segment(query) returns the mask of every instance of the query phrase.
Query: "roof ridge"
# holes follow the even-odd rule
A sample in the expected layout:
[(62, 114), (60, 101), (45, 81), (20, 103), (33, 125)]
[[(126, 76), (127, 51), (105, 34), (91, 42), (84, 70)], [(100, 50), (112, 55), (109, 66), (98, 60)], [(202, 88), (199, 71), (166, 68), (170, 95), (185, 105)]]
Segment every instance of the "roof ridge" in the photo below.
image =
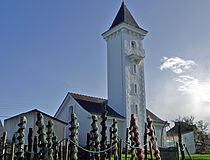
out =
[(146, 107), (146, 111), (150, 117), (153, 121), (158, 121), (164, 123), (168, 121), (165, 121), (157, 116), (157, 115), (152, 112), (147, 108)]
[(107, 99), (100, 97), (90, 96), (82, 94), (75, 93), (71, 92), (67, 92), (72, 95), (72, 94), (76, 96), (86, 97), (89, 98), (101, 100), (107, 101)]
[(61, 120), (46, 113), (36, 108), (33, 109), (22, 113), (21, 113), (10, 117), (6, 119), (5, 118), (5, 122), (7, 120), (9, 120), (16, 117), (26, 114), (36, 111), (35, 112), (43, 113), (42, 114), (47, 116), (53, 119), (61, 122), (67, 124), (67, 123)]

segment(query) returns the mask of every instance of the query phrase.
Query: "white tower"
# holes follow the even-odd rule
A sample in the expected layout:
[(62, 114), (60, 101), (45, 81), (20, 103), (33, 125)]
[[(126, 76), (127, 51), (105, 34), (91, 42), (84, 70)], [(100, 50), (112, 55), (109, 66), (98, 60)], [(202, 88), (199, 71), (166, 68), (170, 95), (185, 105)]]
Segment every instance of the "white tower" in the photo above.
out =
[(123, 2), (119, 11), (114, 21), (108, 31), (102, 34), (107, 43), (107, 55), (108, 77), (108, 105), (112, 107), (113, 109), (126, 118), (125, 127), (129, 127), (131, 114), (133, 113), (137, 114), (138, 120), (139, 131), (141, 136), (141, 140), (143, 139), (144, 127), (146, 117), (145, 94), (144, 69), (144, 56), (143, 41), (144, 37), (147, 33), (147, 31), (141, 28), (140, 28)]

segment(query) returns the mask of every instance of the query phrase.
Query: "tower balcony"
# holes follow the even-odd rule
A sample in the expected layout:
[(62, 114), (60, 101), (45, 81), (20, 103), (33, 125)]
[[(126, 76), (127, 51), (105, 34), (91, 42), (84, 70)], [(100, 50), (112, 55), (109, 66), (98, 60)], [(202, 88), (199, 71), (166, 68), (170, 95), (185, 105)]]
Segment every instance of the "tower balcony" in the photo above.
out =
[(144, 50), (142, 49), (140, 50), (132, 50), (128, 56), (127, 56), (132, 63), (139, 64), (142, 59), (143, 61), (144, 55)]

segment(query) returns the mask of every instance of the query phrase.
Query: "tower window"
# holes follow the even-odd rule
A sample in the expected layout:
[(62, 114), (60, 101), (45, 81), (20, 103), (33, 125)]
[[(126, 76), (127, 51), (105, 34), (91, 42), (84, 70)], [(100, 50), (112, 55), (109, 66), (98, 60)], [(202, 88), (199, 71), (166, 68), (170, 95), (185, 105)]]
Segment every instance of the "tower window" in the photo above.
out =
[(135, 105), (135, 114), (138, 115), (138, 105)]
[(136, 95), (137, 91), (137, 85), (135, 83), (134, 88), (134, 92)]
[(136, 48), (136, 42), (135, 41), (131, 41), (131, 48), (134, 49)]
[(136, 73), (136, 64), (134, 64), (133, 67), (133, 73)]

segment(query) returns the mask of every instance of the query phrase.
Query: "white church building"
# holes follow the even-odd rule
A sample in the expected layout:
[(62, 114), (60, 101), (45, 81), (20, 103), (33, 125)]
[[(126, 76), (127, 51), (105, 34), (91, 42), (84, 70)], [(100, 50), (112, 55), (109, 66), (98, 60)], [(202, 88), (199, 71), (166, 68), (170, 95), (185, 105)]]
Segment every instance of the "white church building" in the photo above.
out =
[[(79, 130), (79, 142), (82, 146), (86, 144), (86, 136), (89, 131), (90, 133), (92, 120), (91, 118), (93, 114), (98, 115), (99, 123), (101, 122), (100, 116), (103, 110), (104, 103), (106, 104), (108, 113), (107, 112), (108, 119), (107, 121), (108, 129), (111, 125), (112, 119), (116, 118), (118, 122), (118, 132), (120, 138), (125, 139), (126, 128), (129, 128), (130, 122), (130, 117), (133, 113), (137, 114), (138, 120), (139, 131), (141, 138), (141, 142), (143, 142), (144, 127), (147, 114), (151, 117), (154, 123), (159, 146), (165, 146), (166, 142), (166, 127), (168, 123), (162, 120), (148, 110), (146, 109), (145, 90), (144, 65), (145, 52), (143, 48), (143, 40), (147, 33), (147, 31), (141, 28), (136, 22), (124, 3), (123, 2), (110, 28), (104, 33), (102, 35), (107, 44), (107, 61), (108, 95), (108, 99), (93, 97), (69, 92), (56, 113), (54, 117), (65, 122), (70, 122), (70, 116), (72, 112), (76, 113), (80, 125)], [(66, 128), (66, 136), (69, 135), (68, 126)], [(108, 136), (109, 132), (107, 128)]]

